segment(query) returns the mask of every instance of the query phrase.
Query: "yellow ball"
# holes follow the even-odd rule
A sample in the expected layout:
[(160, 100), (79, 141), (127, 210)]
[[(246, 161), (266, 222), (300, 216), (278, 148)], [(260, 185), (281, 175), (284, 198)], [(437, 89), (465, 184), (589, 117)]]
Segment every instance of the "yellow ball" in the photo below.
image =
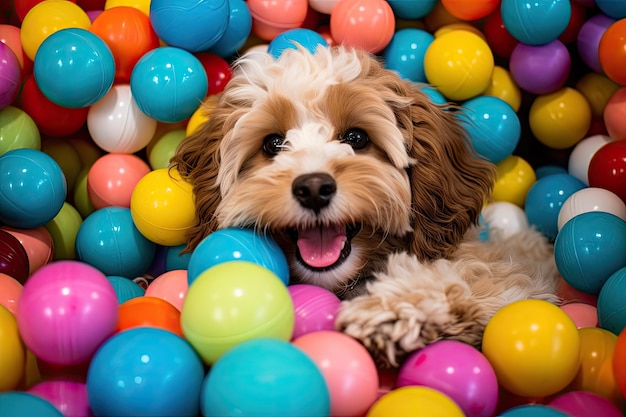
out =
[(22, 46), (25, 53), (31, 60), (35, 59), (36, 53), (43, 41), (52, 34), (62, 29), (73, 28), (89, 29), (91, 22), (89, 16), (76, 4), (66, 0), (45, 0), (31, 8), (24, 18), (22, 22), (20, 34)]
[(535, 398), (542, 398), (558, 392), (567, 387), (577, 374), (580, 364), (580, 339), (577, 326), (564, 310), (553, 304), (543, 300), (521, 300), (508, 305), (500, 309), (487, 324), (483, 337), (482, 352), (492, 365), (500, 384), (508, 391), (519, 396)]
[(494, 57), (487, 43), (479, 36), (466, 30), (454, 30), (436, 37), (426, 51), (424, 59), (424, 68), (427, 81), (435, 87), (446, 97), (451, 100), (462, 101), (475, 97), (484, 92), (490, 86), (494, 65)]
[(154, 243), (165, 246), (177, 246), (186, 242), (185, 233), (188, 228), (195, 224), (196, 219), (195, 212), (195, 203), (192, 185), (181, 178), (179, 173), (175, 169), (161, 168), (150, 172), (140, 179), (132, 192), (130, 204), (130, 212), (135, 225), (142, 235)]
[(475, 34), (485, 40), (484, 34), (477, 28), (468, 23), (462, 22), (456, 22), (454, 23), (450, 23), (442, 26), (433, 33), (434, 37), (437, 37), (455, 30), (465, 30)]
[(25, 368), (26, 352), (21, 340), (16, 319), (10, 311), (5, 307), (0, 304), (0, 370), (0, 392), (12, 390), (16, 388), (24, 375)]
[(503, 201), (512, 203), (523, 208), (524, 206), (526, 195), (531, 187), (537, 180), (535, 172), (529, 163), (519, 156), (512, 155), (496, 164), (497, 174), (497, 178), (493, 188), (492, 197), (494, 201)]
[(150, 9), (150, 0), (106, 0), (104, 10), (107, 10), (111, 8), (116, 7), (123, 6), (136, 8), (144, 13), (149, 17)]
[(504, 68), (500, 66), (495, 66), (493, 72), (490, 85), (484, 92), (483, 94), (487, 96), (491, 96), (499, 98), (508, 103), (513, 108), (515, 112), (519, 111), (521, 104), (521, 92), (519, 87), (509, 72)]
[(544, 95), (537, 96), (531, 105), (529, 115), (529, 124), (532, 132), (538, 141), (553, 149), (566, 149), (575, 145), (585, 137), (591, 125), (591, 108), (585, 96), (574, 88), (565, 87), (557, 91)]
[(444, 394), (434, 389), (423, 386), (404, 386), (406, 387), (396, 388), (377, 400), (368, 411), (366, 417), (383, 417), (400, 416), (423, 417), (464, 417), (464, 413), (454, 401)]
[(589, 102), (593, 116), (598, 117), (603, 117), (604, 109), (611, 96), (620, 88), (620, 85), (614, 82), (604, 75), (599, 73), (591, 72), (581, 77), (576, 84), (576, 89), (582, 93)]

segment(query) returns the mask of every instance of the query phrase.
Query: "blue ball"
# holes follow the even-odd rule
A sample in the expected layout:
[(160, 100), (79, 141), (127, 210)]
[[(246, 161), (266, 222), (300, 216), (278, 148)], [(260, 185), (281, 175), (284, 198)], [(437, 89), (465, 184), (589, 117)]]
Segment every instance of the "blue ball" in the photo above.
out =
[(226, 31), (229, 24), (229, 15), (230, 11), (229, 0), (178, 0), (174, 2), (170, 0), (151, 0), (150, 5), (150, 21), (155, 32), (167, 45), (180, 48), (192, 52), (199, 52), (206, 51), (217, 43)]
[(537, 180), (530, 188), (527, 193), (524, 207), (529, 224), (534, 227), (551, 241), (555, 239), (558, 232), (558, 214), (565, 200), (575, 192), (587, 187), (584, 183), (575, 177), (569, 174), (553, 174)]
[(512, 155), (518, 144), (521, 136), (521, 124), (518, 116), (514, 109), (502, 99), (491, 96), (479, 96), (463, 103), (463, 110), (456, 115), (463, 121), (473, 146), (477, 153), (493, 163), (497, 163)]
[(191, 257), (191, 253), (181, 254), (181, 251), (185, 249), (186, 244), (182, 244), (180, 245), (167, 247), (165, 257), (165, 271), (180, 270), (184, 270), (188, 269), (189, 262)]
[(135, 226), (128, 208), (111, 206), (94, 211), (80, 224), (76, 238), (76, 249), (77, 255), (80, 260), (93, 266), (108, 276), (120, 276), (132, 279), (144, 274), (151, 264), (156, 254), (156, 244), (144, 237)]
[(245, 44), (251, 33), (252, 21), (251, 14), (246, 2), (243, 0), (229, 0), (230, 10), (229, 22), (225, 32), (222, 36), (209, 50), (209, 52), (224, 58), (226, 58), (236, 53)]
[(79, 28), (69, 28), (57, 31), (48, 36), (41, 44), (36, 53), (33, 70), (36, 82), (42, 93), (51, 101), (61, 106), (71, 108), (80, 108), (89, 106), (100, 100), (112, 87), (115, 77), (115, 63), (113, 55), (106, 43), (96, 35), (87, 30)]
[(289, 282), (289, 267), (285, 256), (282, 250), (271, 236), (259, 234), (255, 230), (242, 228), (228, 228), (215, 231), (202, 240), (192, 253), (188, 265), (188, 285), (192, 284), (198, 276), (211, 267), (229, 261), (246, 261), (255, 263), (268, 269), (278, 276), (286, 286)]
[(535, 174), (537, 179), (539, 179), (549, 175), (558, 174), (567, 174), (568, 170), (563, 167), (555, 165), (543, 165), (535, 169)]
[(610, 0), (595, 0), (595, 4), (600, 10), (604, 14), (614, 19), (619, 19), (626, 18), (626, 2), (622, 1)]
[(56, 161), (44, 152), (35, 149), (21, 148), (8, 151), (0, 156), (0, 222), (13, 227), (25, 229), (31, 229), (44, 225), (53, 219), (60, 211), (65, 201), (67, 194), (67, 183), (62, 170)]
[(134, 281), (130, 279), (125, 277), (115, 276), (106, 276), (107, 280), (111, 283), (115, 291), (119, 304), (121, 304), (131, 299), (139, 297), (145, 295), (145, 290), (138, 284)]
[(268, 52), (275, 58), (279, 58), (285, 49), (298, 49), (298, 45), (304, 48), (310, 52), (315, 53), (319, 46), (327, 47), (328, 45), (325, 39), (318, 33), (310, 29), (299, 28), (287, 30), (276, 36), (268, 45)]
[(189, 343), (182, 338), (166, 330), (146, 327), (129, 329), (116, 334), (110, 338), (97, 350), (92, 359), (88, 370), (86, 383), (89, 402), (95, 416), (188, 416), (193, 417), (197, 416), (200, 408), (200, 396), (204, 373), (203, 363)]
[(166, 123), (175, 123), (180, 122), (188, 118), (195, 112), (206, 95), (208, 90), (208, 80), (206, 72), (202, 64), (192, 53), (179, 48), (166, 46), (154, 49), (141, 57), (133, 69), (130, 81), (131, 93), (141, 111), (155, 120)]
[(626, 326), (626, 303), (623, 301), (626, 300), (626, 267), (622, 267), (611, 275), (602, 287), (599, 293), (597, 304), (598, 321), (600, 327), (613, 333), (619, 335)]
[(25, 392), (9, 391), (0, 393), (0, 416), (5, 417), (22, 417), (26, 416), (49, 417), (65, 417), (52, 403), (38, 396)]
[(438, 0), (387, 0), (393, 11), (396, 18), (401, 19), (413, 20), (422, 18), (429, 14), (434, 8), (438, 2)]
[(386, 68), (395, 72), (403, 78), (415, 82), (423, 83), (427, 81), (424, 70), (424, 59), (426, 51), (434, 39), (434, 36), (426, 31), (414, 28), (407, 28), (396, 31), (390, 42), (382, 52), (382, 56), (384, 60)]
[(330, 412), (330, 402), (328, 389), (324, 377), (313, 361), (303, 352), (291, 343), (276, 339), (254, 339), (242, 343), (232, 348), (216, 361), (209, 372), (202, 387), (201, 406), (202, 416), (328, 416)]
[(572, 218), (564, 224), (558, 234), (554, 243), (554, 254), (557, 267), (564, 280), (574, 288), (589, 294), (597, 295), (611, 275), (626, 265), (626, 222), (612, 214), (599, 211), (593, 211), (580, 214)]
[(439, 92), (436, 88), (425, 84), (421, 88), (422, 92), (424, 92), (433, 103), (439, 105), (444, 105), (449, 102), (448, 101), (443, 94)]
[(544, 45), (556, 39), (564, 32), (568, 25), (571, 17), (571, 7), (570, 0), (502, 0), (500, 10), (503, 23), (508, 32), (516, 39), (521, 42), (528, 45)]
[(568, 417), (569, 415), (562, 412), (554, 408), (548, 406), (542, 405), (534, 405), (525, 405), (519, 406), (509, 409), (498, 415), (500, 417)]

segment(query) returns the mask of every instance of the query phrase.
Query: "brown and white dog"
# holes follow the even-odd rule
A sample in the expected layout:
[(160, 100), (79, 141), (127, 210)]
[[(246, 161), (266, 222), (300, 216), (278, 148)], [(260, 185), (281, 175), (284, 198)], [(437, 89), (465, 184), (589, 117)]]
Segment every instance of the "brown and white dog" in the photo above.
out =
[(499, 308), (518, 299), (535, 298), (558, 302), (555, 292), (557, 275), (550, 244), (532, 228), (513, 237), (499, 238), (495, 232), (486, 243), (478, 239), (477, 222), (485, 201), (489, 199), (495, 176), (494, 166), (475, 155), (453, 105), (437, 106), (417, 85), (402, 79), (367, 52), (343, 47), (320, 48), (313, 54), (302, 48), (285, 50), (278, 60), (263, 52), (252, 52), (236, 60), (234, 76), (221, 95), (210, 97), (203, 105), (209, 120), (182, 142), (172, 160), (172, 167), (192, 183), (196, 200), (197, 224), (188, 231), (188, 251), (214, 230), (226, 227), (251, 227), (271, 235), (284, 250), (290, 265), (292, 282), (310, 283), (330, 289), (344, 299), (336, 324), (338, 329), (360, 340), (380, 362), (396, 366), (410, 352), (442, 338), (456, 339), (479, 346), (485, 325)]

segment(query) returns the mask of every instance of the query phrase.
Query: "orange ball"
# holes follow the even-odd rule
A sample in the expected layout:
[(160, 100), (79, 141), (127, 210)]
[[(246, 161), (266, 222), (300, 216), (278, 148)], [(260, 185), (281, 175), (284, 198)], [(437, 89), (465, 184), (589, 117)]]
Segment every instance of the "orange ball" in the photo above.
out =
[(170, 331), (180, 337), (184, 337), (180, 323), (180, 311), (170, 303), (161, 298), (150, 296), (141, 296), (126, 301), (119, 306), (118, 321), (116, 331), (121, 331), (138, 327), (147, 327), (158, 328)]
[(485, 17), (494, 11), (500, 4), (500, 0), (483, 0), (479, 1), (473, 0), (440, 0), (445, 9), (453, 16), (461, 20), (470, 21), (479, 19)]
[(332, 38), (338, 43), (361, 48), (373, 53), (381, 52), (390, 43), (395, 31), (395, 20), (393, 10), (387, 1), (383, 0), (340, 0), (334, 7), (330, 16), (330, 28)]
[(626, 87), (626, 19), (620, 19), (611, 24), (602, 35), (598, 47), (598, 54), (600, 65), (607, 76), (615, 82)]
[(612, 369), (617, 386), (622, 395), (626, 397), (626, 329), (620, 333), (615, 343), (612, 360)]

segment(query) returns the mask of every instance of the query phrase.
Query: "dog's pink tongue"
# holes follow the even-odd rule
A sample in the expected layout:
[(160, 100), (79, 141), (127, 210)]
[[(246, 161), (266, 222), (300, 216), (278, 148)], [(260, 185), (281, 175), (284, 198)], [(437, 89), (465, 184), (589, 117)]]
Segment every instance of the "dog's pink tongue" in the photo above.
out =
[(319, 268), (327, 267), (335, 263), (339, 259), (344, 243), (347, 239), (346, 234), (345, 227), (331, 226), (333, 227), (319, 227), (303, 230), (299, 230), (297, 246), (298, 246), (302, 260), (312, 267)]

